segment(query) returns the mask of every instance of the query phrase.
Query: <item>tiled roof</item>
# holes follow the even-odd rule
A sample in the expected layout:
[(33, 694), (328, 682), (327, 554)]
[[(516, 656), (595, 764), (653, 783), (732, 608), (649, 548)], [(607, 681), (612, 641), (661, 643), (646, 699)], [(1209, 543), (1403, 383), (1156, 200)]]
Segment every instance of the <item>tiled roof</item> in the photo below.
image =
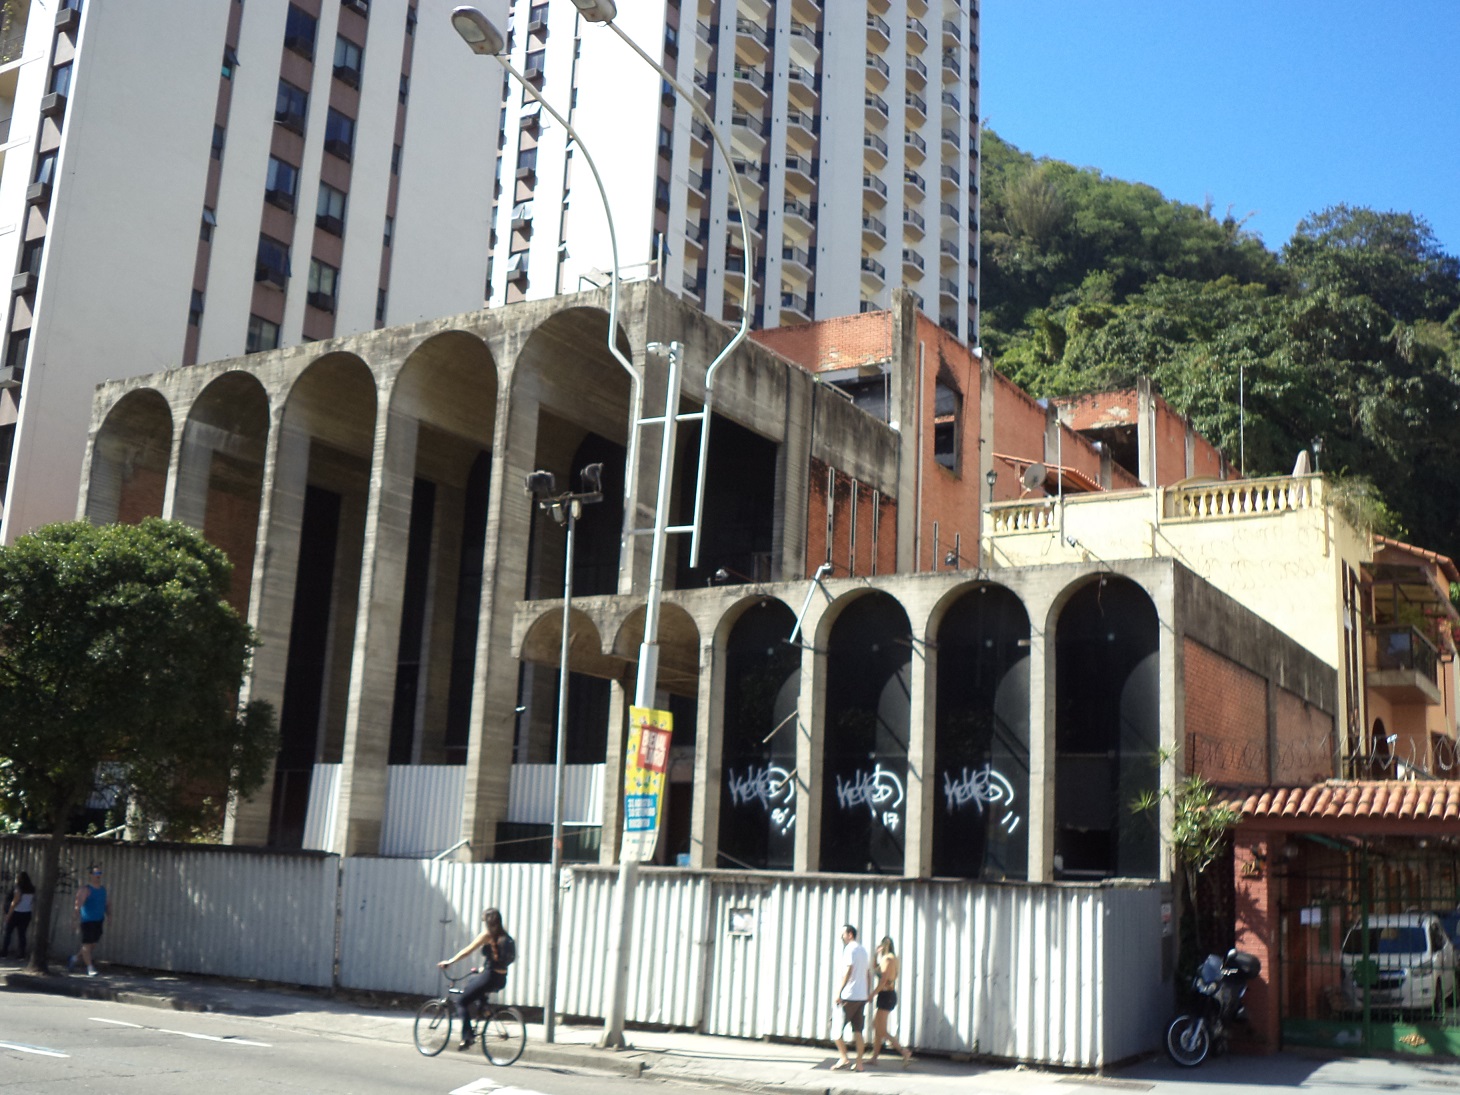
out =
[(1245, 819), (1432, 821), (1460, 821), (1460, 780), (1434, 781), (1343, 781), (1333, 780), (1318, 785), (1225, 791), (1218, 798), (1226, 805), (1241, 812)]

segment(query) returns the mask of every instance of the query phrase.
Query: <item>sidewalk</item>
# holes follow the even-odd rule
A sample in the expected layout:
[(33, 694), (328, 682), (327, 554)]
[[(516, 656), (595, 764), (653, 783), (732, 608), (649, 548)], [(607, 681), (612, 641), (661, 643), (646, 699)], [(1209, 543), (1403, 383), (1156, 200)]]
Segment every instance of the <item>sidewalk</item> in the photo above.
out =
[[(1408, 1089), (1421, 1091), (1460, 1088), (1460, 1063), (1418, 1058), (1404, 1061), (1312, 1059), (1285, 1053), (1271, 1058), (1227, 1057), (1193, 1071), (1177, 1069), (1162, 1057), (1133, 1064), (1103, 1076), (918, 1057), (906, 1071), (892, 1054), (862, 1074), (830, 1070), (837, 1057), (833, 1048), (672, 1032), (628, 1030), (631, 1048), (615, 1051), (596, 1048), (602, 1025), (558, 1025), (556, 1044), (544, 1044), (541, 1024), (530, 1024), (524, 1063), (706, 1085), (735, 1090), (803, 1095), (856, 1092), (896, 1095), (910, 1091), (937, 1093), (995, 1092), (1010, 1095), (1067, 1095), (1104, 1088), (1175, 1093), (1194, 1089), (1248, 1091), (1260, 1086), (1271, 1092), (1339, 1086), (1350, 1092)], [(185, 1011), (206, 1012), (245, 1017), (282, 1028), (410, 1046), (416, 998), (378, 999), (331, 997), (321, 992), (106, 966), (96, 978), (55, 973), (41, 979), (20, 973), (20, 961), (0, 959), (0, 973), (8, 991), (35, 991)]]

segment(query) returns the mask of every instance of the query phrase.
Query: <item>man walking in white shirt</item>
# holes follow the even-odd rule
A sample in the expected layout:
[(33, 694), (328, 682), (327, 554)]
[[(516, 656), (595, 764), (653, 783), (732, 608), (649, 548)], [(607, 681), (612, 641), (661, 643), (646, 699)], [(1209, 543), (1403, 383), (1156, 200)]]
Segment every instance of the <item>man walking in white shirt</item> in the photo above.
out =
[[(856, 928), (849, 924), (844, 926), (841, 937), (844, 944), (841, 963), (842, 969), (835, 996), (835, 1005), (841, 1008), (843, 1019), (835, 1040), (840, 1060), (832, 1066), (834, 1070), (852, 1069), (863, 1072), (863, 1058), (865, 1050), (864, 1027), (864, 1014), (871, 988), (868, 953), (858, 941)], [(849, 1061), (846, 1043), (842, 1035), (849, 1024), (852, 1029), (857, 1052), (855, 1066)]]

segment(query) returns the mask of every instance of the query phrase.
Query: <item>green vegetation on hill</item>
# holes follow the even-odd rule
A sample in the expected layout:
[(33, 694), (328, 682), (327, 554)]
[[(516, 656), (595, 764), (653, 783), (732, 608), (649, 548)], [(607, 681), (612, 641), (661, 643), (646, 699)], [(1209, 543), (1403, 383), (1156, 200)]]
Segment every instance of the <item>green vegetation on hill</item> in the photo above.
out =
[[(1248, 474), (1285, 474), (1314, 437), (1323, 439), (1322, 469), (1371, 484), (1380, 527), (1454, 557), (1460, 547), (1460, 259), (1445, 253), (1421, 216), (1339, 205), (1309, 216), (1276, 255), (1229, 214), (1167, 200), (1156, 190), (1055, 161), (1037, 160), (986, 131), (983, 143), (983, 343), (999, 369), (1038, 397), (1123, 387), (1148, 374), (1166, 399), (1237, 462), (1243, 441)], [(1245, 429), (1239, 439), (1239, 383), (1245, 396)]]

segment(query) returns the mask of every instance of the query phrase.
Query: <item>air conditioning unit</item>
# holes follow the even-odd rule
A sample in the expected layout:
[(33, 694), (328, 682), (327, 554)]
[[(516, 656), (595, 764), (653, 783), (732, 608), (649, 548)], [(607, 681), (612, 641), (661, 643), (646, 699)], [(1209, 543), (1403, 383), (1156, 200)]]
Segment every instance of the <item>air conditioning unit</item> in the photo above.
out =
[(22, 386), (24, 369), (23, 365), (11, 365), (0, 368), (0, 390), (11, 389), (17, 389)]
[(79, 26), (80, 13), (76, 8), (68, 7), (57, 12), (55, 19), (55, 29), (60, 33), (74, 33)]
[(27, 294), (34, 291), (38, 282), (37, 274), (29, 271), (24, 271), (14, 276), (12, 283), (12, 293)]
[(309, 292), (307, 296), (307, 302), (310, 306), (325, 312), (334, 313), (336, 306), (336, 299), (334, 295), (321, 292)]
[(351, 10), (363, 16), (368, 16), (369, 10), (369, 0), (342, 0), (341, 7), (347, 9)]
[(297, 112), (288, 111), (284, 112), (276, 112), (275, 123), (297, 134), (303, 135), (305, 127), (305, 119), (303, 115)]
[(534, 179), (536, 173), (535, 166), (527, 165), (518, 168), (515, 176), (517, 180), (524, 181)]
[(41, 101), (40, 112), (42, 116), (47, 117), (58, 118), (63, 115), (66, 109), (67, 101), (66, 95), (58, 92), (53, 92), (44, 96)]
[(318, 214), (315, 219), (316, 227), (333, 235), (342, 236), (344, 227), (342, 218), (324, 214)]
[(32, 182), (26, 190), (26, 204), (43, 204), (49, 201), (51, 194), (51, 184), (47, 182)]
[(509, 262), (507, 274), (508, 280), (513, 280), (525, 278), (528, 272), (528, 257), (527, 252), (520, 252), (512, 255)]
[(544, 16), (538, 15), (530, 19), (527, 28), (528, 34), (545, 34), (547, 31), (547, 22)]

